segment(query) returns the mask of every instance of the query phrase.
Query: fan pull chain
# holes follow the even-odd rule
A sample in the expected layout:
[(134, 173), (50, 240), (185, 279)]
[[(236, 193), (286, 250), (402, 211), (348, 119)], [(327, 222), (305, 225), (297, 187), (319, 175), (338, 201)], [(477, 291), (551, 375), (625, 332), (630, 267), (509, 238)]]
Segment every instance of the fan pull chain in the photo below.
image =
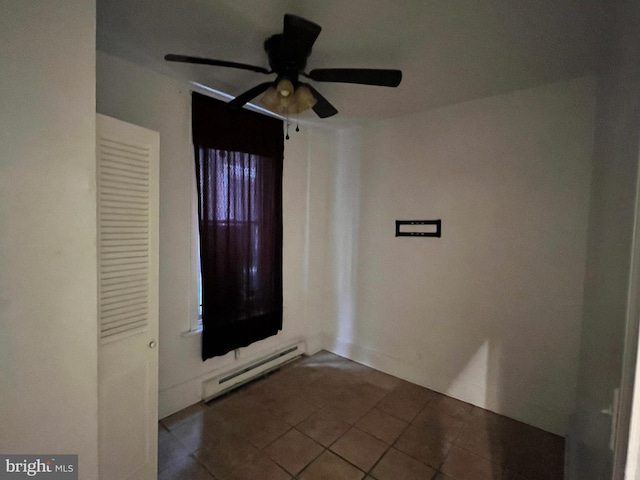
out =
[(296, 132), (299, 132), (300, 131), (299, 126), (299, 113), (297, 113), (296, 116)]
[(290, 124), (288, 116), (286, 118), (286, 140), (288, 140), (290, 139), (289, 134), (289, 128)]

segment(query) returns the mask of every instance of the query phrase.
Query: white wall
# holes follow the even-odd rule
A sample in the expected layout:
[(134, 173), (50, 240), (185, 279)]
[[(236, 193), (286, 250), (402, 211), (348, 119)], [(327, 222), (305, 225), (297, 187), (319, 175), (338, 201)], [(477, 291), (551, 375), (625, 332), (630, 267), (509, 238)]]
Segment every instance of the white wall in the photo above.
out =
[[(640, 314), (638, 291), (640, 261), (634, 257), (640, 248), (637, 204), (640, 140), (640, 3), (633, 0), (623, 0), (615, 3), (610, 50), (605, 67), (599, 79), (597, 93), (597, 122), (593, 161), (594, 165), (590, 211), (584, 310), (576, 411), (569, 440), (568, 456), (570, 460), (569, 478), (579, 480), (610, 478), (622, 478), (624, 466), (632, 396), (632, 387), (638, 338), (638, 318)], [(615, 470), (609, 443), (612, 418), (600, 412), (613, 404), (613, 389), (621, 386), (621, 373), (631, 382), (623, 383), (621, 399)], [(636, 478), (640, 429), (631, 440), (632, 453), (627, 478)], [(636, 418), (636, 428), (640, 419)]]
[(95, 3), (81, 0), (11, 0), (4, 2), (0, 19), (0, 171), (0, 405), (0, 452), (21, 454), (79, 453), (79, 468), (83, 479), (97, 479), (97, 299), (95, 162)]
[[(304, 125), (285, 146), (284, 205), (285, 328), (281, 334), (242, 350), (240, 360), (298, 338), (306, 338), (312, 352), (324, 347), (402, 377), (555, 432), (564, 433), (574, 402), (583, 285), (594, 112), (594, 79), (586, 78), (458, 105), (339, 132)], [(183, 337), (196, 305), (192, 231), (193, 171), (190, 135), (190, 86), (101, 52), (98, 56), (98, 111), (157, 131), (161, 133), (160, 282), (160, 405), (161, 417), (199, 400), (202, 380), (233, 364), (232, 355), (201, 362), (199, 336)], [(394, 238), (395, 219), (443, 218), (443, 239)]]
[(284, 290), (284, 321), (299, 325), (300, 331), (307, 343), (308, 353), (312, 354), (325, 347), (323, 333), (327, 319), (333, 315), (334, 302), (331, 263), (326, 261), (333, 255), (329, 241), (332, 221), (330, 208), (333, 204), (334, 192), (333, 183), (335, 164), (335, 131), (310, 125), (302, 125), (299, 133), (290, 132), (291, 139), (285, 142), (283, 188), (283, 212), (284, 234), (283, 246)]
[(290, 132), (291, 139), (285, 143), (285, 159), (283, 184), (284, 250), (284, 328), (279, 334), (240, 350), (240, 359), (235, 361), (233, 353), (203, 362), (200, 357), (200, 335), (184, 336), (197, 309), (195, 250), (193, 230), (195, 171), (190, 130), (191, 97), (189, 84), (154, 72), (99, 51), (97, 66), (97, 103), (99, 112), (160, 132), (160, 351), (160, 417), (165, 416), (200, 400), (202, 381), (233, 365), (263, 352), (299, 339), (307, 339), (309, 350), (313, 352), (321, 348), (320, 322), (325, 318), (323, 292), (328, 289), (323, 268), (325, 243), (322, 236), (327, 229), (326, 201), (332, 193), (320, 183), (331, 184), (329, 176), (333, 163), (331, 151), (325, 148), (332, 133), (301, 125), (301, 133)]
[[(582, 301), (594, 115), (594, 78), (585, 78), (457, 105), (387, 121), (340, 134), (338, 164), (335, 238), (341, 258), (335, 273), (338, 288), (335, 322), (329, 329), (329, 345), (335, 351), (444, 393), (564, 435), (574, 404)], [(395, 219), (442, 219), (442, 238), (394, 238)]]

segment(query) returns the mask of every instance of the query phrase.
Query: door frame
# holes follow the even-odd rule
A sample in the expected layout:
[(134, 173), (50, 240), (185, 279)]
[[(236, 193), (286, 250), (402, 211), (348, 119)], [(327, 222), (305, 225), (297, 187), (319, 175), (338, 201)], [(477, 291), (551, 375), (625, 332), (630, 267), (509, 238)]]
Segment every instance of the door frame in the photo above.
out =
[(634, 217), (631, 258), (630, 263), (626, 315), (625, 333), (623, 351), (619, 404), (614, 407), (617, 414), (613, 420), (615, 424), (612, 480), (632, 480), (640, 477), (640, 387), (640, 359), (638, 355), (638, 351), (640, 328), (640, 176), (640, 150), (639, 152), (636, 179)]

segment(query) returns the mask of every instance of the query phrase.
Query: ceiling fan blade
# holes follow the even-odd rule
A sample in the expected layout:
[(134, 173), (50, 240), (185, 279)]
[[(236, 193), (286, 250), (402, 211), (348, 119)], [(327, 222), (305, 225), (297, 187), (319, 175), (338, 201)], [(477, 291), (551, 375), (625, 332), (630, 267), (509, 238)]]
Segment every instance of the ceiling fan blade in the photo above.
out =
[(297, 65), (304, 65), (308, 56), (310, 55), (312, 47), (320, 33), (322, 28), (318, 25), (306, 19), (290, 14), (284, 14), (283, 42), (284, 56), (289, 61), (295, 61)]
[(301, 84), (306, 86), (311, 92), (316, 99), (316, 103), (312, 108), (315, 113), (321, 118), (326, 118), (334, 115), (338, 113), (337, 109), (332, 105), (312, 86), (308, 84)]
[(274, 82), (266, 82), (260, 84), (241, 94), (236, 97), (227, 104), (233, 108), (239, 108), (243, 106), (248, 102), (256, 97), (268, 89)]
[(172, 54), (168, 54), (164, 57), (166, 61), (178, 62), (207, 65), (227, 67), (252, 71), (260, 73), (268, 74), (273, 72), (261, 67), (234, 62), (189, 56)]
[(402, 79), (402, 72), (399, 70), (377, 69), (360, 69), (337, 68), (333, 69), (315, 69), (304, 76), (316, 81), (348, 83), (394, 87), (399, 85)]

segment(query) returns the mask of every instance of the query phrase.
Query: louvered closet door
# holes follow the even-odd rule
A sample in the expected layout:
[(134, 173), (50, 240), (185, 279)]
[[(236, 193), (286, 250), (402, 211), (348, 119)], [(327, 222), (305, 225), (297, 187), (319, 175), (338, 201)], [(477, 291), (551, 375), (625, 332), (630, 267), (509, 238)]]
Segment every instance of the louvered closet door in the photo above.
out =
[(158, 366), (158, 191), (159, 135), (154, 132), (98, 114), (97, 124), (98, 265), (99, 275), (99, 461), (101, 480), (157, 479)]

